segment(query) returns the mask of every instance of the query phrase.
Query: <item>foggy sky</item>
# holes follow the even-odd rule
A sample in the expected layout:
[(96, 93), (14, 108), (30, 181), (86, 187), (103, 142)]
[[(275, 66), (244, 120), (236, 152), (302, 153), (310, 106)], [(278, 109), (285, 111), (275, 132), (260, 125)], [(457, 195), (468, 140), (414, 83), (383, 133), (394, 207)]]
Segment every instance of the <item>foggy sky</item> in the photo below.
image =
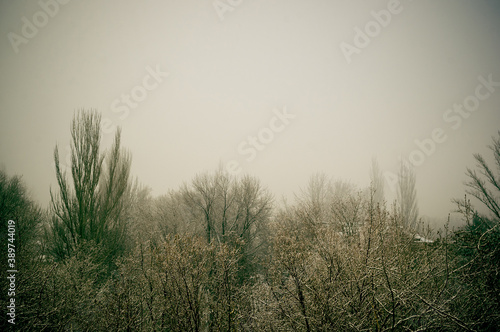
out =
[[(256, 176), (279, 198), (300, 191), (313, 173), (320, 172), (364, 187), (369, 185), (369, 170), (372, 157), (376, 156), (382, 170), (387, 176), (397, 173), (400, 155), (416, 162), (417, 190), (421, 214), (443, 218), (454, 208), (449, 199), (464, 196), (465, 167), (475, 166), (472, 154), (478, 152), (490, 157), (486, 147), (500, 128), (500, 86), (485, 81), (500, 82), (500, 7), (496, 1), (392, 1), (205, 0), (131, 1), (42, 1), (1, 2), (0, 8), (0, 163), (10, 175), (21, 174), (34, 198), (44, 206), (49, 203), (49, 187), (56, 188), (53, 155), (54, 145), (59, 144), (64, 162), (70, 141), (70, 123), (77, 109), (96, 109), (102, 113), (105, 129), (103, 144), (109, 146), (115, 126), (122, 126), (122, 143), (132, 154), (132, 174), (159, 195), (175, 189), (201, 172), (215, 170), (219, 163)], [(392, 200), (395, 194), (386, 186), (387, 200)], [(459, 107), (466, 101), (473, 112)], [(434, 135), (434, 148), (428, 141)]]

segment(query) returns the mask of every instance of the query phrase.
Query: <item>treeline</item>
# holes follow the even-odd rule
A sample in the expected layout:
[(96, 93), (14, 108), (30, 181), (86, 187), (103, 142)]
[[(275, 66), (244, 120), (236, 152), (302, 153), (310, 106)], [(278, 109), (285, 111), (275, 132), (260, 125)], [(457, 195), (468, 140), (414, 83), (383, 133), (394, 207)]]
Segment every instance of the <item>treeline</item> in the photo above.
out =
[[(476, 155), (477, 170), (468, 169), (467, 195), (475, 197), (489, 209), (490, 215), (478, 215), (467, 198), (455, 201), (465, 225), (454, 232), (447, 228), (434, 232), (418, 223), (413, 174), (410, 169), (402, 167), (397, 201), (388, 208), (384, 202), (382, 181), (376, 163), (372, 167), (372, 186), (364, 191), (342, 181), (333, 182), (323, 175), (314, 176), (293, 202), (278, 208), (272, 196), (258, 180), (250, 176), (234, 177), (221, 168), (198, 176), (180, 188), (160, 197), (152, 197), (150, 190), (129, 179), (131, 156), (120, 145), (120, 130), (116, 134), (114, 144), (105, 152), (100, 147), (100, 116), (95, 112), (78, 112), (72, 124), (72, 165), (66, 174), (60, 166), (57, 146), (54, 154), (58, 187), (51, 190), (52, 205), (46, 212), (32, 202), (20, 177), (0, 173), (0, 218), (3, 249), (7, 247), (7, 220), (16, 221), (16, 307), (15, 326), (9, 323), (7, 314), (0, 322), (0, 330), (77, 331), (328, 331), (392, 330), (493, 331), (500, 329), (500, 221), (499, 195), (500, 133), (491, 146), (496, 168), (491, 169), (481, 155)], [(8, 283), (2, 282), (1, 306), (7, 308)], [(7, 280), (7, 257), (2, 259), (1, 279)]]

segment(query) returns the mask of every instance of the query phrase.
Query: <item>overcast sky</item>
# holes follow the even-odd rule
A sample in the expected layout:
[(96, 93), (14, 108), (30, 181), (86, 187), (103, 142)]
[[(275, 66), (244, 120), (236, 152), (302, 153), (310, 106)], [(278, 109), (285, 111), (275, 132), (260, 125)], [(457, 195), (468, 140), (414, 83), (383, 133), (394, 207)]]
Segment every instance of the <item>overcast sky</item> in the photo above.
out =
[[(409, 1), (258, 0), (68, 1), (42, 0), (0, 2), (0, 162), (9, 175), (21, 174), (36, 200), (44, 206), (49, 203), (49, 187), (56, 188), (52, 153), (56, 143), (61, 146), (63, 160), (68, 154), (71, 119), (77, 109), (96, 109), (102, 113), (106, 132), (121, 125), (123, 146), (132, 152), (132, 173), (156, 195), (175, 189), (201, 172), (215, 170), (220, 161), (230, 169), (257, 176), (278, 198), (299, 191), (314, 172), (324, 172), (334, 178), (350, 181), (362, 187), (368, 186), (371, 158), (377, 157), (382, 171), (389, 177), (397, 172), (400, 155), (415, 164), (420, 213), (444, 219), (453, 207), (449, 199), (464, 196), (465, 167), (474, 165), (473, 152), (488, 153), (487, 146), (500, 127), (500, 7), (497, 1)], [(109, 145), (114, 135), (104, 132), (103, 143)], [(388, 200), (394, 196), (389, 185), (386, 190)]]

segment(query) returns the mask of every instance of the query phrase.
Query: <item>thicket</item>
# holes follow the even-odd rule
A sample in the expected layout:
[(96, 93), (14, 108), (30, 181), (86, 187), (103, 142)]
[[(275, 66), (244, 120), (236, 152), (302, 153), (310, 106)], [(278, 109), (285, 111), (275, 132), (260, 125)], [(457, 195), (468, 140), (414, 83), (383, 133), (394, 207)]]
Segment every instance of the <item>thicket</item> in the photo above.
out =
[[(476, 197), (490, 209), (491, 215), (479, 215), (466, 197), (456, 202), (465, 225), (454, 232), (444, 228), (438, 232), (412, 225), (397, 204), (387, 208), (375, 186), (363, 192), (344, 182), (330, 182), (325, 175), (316, 175), (293, 203), (276, 208), (271, 195), (254, 177), (232, 177), (221, 169), (196, 176), (191, 182), (161, 197), (152, 197), (149, 190), (131, 181), (128, 173), (130, 158), (120, 147), (119, 132), (110, 151), (102, 154), (99, 149), (99, 116), (95, 113), (81, 113), (72, 125), (74, 150), (72, 174), (64, 174), (56, 164), (59, 192), (54, 194), (51, 210), (43, 211), (31, 201), (20, 178), (0, 172), (0, 214), (2, 247), (6, 247), (6, 222), (12, 218), (19, 226), (16, 242), (18, 268), (16, 330), (61, 331), (346, 331), (500, 330), (500, 256), (499, 207), (500, 136), (493, 139), (492, 149), (495, 165), (493, 170), (478, 154), (476, 170), (468, 169), (467, 195)], [(3, 281), (1, 305), (6, 310), (6, 285)], [(4, 315), (0, 330), (12, 328)], [(5, 280), (6, 259), (2, 259), (1, 279)]]

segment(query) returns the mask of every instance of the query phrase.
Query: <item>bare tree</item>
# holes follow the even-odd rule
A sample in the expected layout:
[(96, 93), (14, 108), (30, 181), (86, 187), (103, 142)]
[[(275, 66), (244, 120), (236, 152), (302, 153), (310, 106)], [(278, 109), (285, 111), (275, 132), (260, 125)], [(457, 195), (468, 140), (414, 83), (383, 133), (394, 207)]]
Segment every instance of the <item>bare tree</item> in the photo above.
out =
[(398, 211), (403, 220), (405, 226), (413, 228), (417, 226), (418, 212), (418, 208), (415, 184), (416, 184), (416, 176), (414, 170), (408, 165), (402, 162), (398, 176), (397, 199)]
[(249, 176), (238, 178), (232, 177), (220, 167), (213, 174), (207, 173), (196, 176), (191, 185), (184, 185), (181, 191), (184, 201), (191, 213), (192, 217), (202, 223), (206, 239), (208, 243), (214, 242), (227, 244), (241, 251), (240, 267), (240, 282), (245, 279), (260, 266), (259, 260), (267, 249), (268, 241), (267, 223), (271, 213), (272, 197), (265, 188), (261, 186), (258, 180)]
[(329, 177), (323, 173), (312, 174), (309, 180), (308, 184), (305, 189), (301, 190), (300, 194), (296, 196), (297, 202), (301, 209), (297, 210), (303, 213), (303, 219), (312, 225), (327, 222), (329, 215), (329, 204), (331, 203), (333, 191)]
[(15, 224), (16, 234), (15, 240), (16, 246), (16, 251), (17, 255), (27, 248), (28, 244), (31, 246), (36, 239), (40, 230), (40, 226), (42, 219), (42, 213), (38, 205), (32, 201), (24, 184), (20, 176), (15, 176), (9, 177), (4, 170), (0, 169), (0, 233), (3, 239), (7, 239), (7, 233), (8, 229), (7, 225), (9, 220), (13, 220)]
[(71, 255), (82, 241), (94, 241), (97, 245), (106, 242), (111, 252), (116, 252), (124, 238), (125, 232), (125, 223), (122, 217), (124, 209), (124, 199), (129, 186), (129, 173), (131, 161), (131, 156), (120, 148), (121, 132), (118, 128), (111, 150), (106, 153), (100, 152), (100, 141), (101, 137), (100, 124), (101, 116), (95, 111), (79, 111), (72, 122), (71, 131), (72, 140), (71, 151), (71, 176), (68, 180), (66, 173), (61, 170), (58, 147), (55, 148), (54, 156), (59, 193), (55, 194), (51, 191), (52, 210), (54, 214), (51, 226), (53, 252), (57, 258), (63, 258)]
[(206, 173), (195, 177), (190, 186), (185, 184), (181, 190), (185, 203), (190, 207), (194, 217), (203, 219), (206, 240), (210, 243), (215, 239), (219, 242), (224, 242), (233, 237), (245, 238), (250, 236), (254, 229), (255, 224), (266, 220), (270, 214), (272, 199), (271, 195), (260, 185), (259, 181), (254, 178), (247, 176), (237, 179), (232, 177), (220, 167), (214, 174)]
[[(496, 168), (499, 174), (495, 174), (495, 170), (488, 165), (482, 155), (475, 153), (474, 157), (477, 163), (478, 172), (475, 170), (467, 168), (466, 174), (470, 180), (464, 184), (469, 188), (465, 191), (470, 195), (476, 198), (488, 208), (494, 219), (500, 220), (500, 130), (498, 133), (499, 137), (492, 137), (493, 144), (488, 146), (488, 147), (493, 153)], [(466, 202), (454, 200), (461, 206), (465, 206)]]
[[(8, 299), (15, 293), (16, 306), (22, 304), (22, 315), (9, 316), (0, 322), (0, 330), (7, 331), (12, 329), (8, 319), (15, 318), (15, 326), (28, 326), (34, 307), (31, 303), (32, 294), (37, 291), (34, 280), (41, 278), (43, 266), (42, 258), (43, 248), (39, 240), (40, 231), (44, 216), (37, 204), (32, 200), (26, 187), (20, 176), (8, 176), (6, 172), (0, 168), (0, 246), (5, 249), (0, 265), (0, 293), (0, 305), (4, 308), (11, 304)], [(9, 270), (23, 271), (15, 275), (15, 282), (18, 286), (13, 290)]]
[(142, 184), (136, 179), (131, 186), (131, 188), (127, 198), (127, 203), (129, 207), (127, 210), (127, 223), (130, 234), (136, 244), (136, 245), (148, 241), (154, 241), (158, 239), (161, 233), (158, 225), (156, 216), (157, 216), (153, 198), (151, 194), (151, 188)]
[(373, 158), (370, 170), (370, 179), (373, 195), (373, 203), (376, 207), (377, 204), (382, 204), (384, 200), (384, 179), (377, 160), (376, 158)]
[(191, 210), (196, 218), (196, 214), (201, 214), (203, 219), (206, 242), (210, 243), (215, 235), (214, 226), (214, 220), (215, 218), (214, 213), (217, 196), (217, 181), (220, 176), (220, 169), (213, 177), (207, 173), (201, 175), (197, 175), (192, 182), (191, 186), (185, 184), (181, 190), (185, 203), (193, 209)]
[(332, 184), (333, 192), (330, 204), (331, 215), (331, 219), (336, 227), (337, 231), (342, 232), (345, 236), (351, 237), (354, 235), (358, 235), (358, 230), (365, 220), (364, 205), (365, 207), (366, 200), (362, 193), (357, 188), (354, 184), (341, 180), (337, 180)]
[(358, 234), (358, 229), (361, 227), (365, 220), (364, 205), (365, 207), (366, 203), (360, 192), (357, 194), (350, 194), (336, 198), (331, 205), (331, 209), (335, 224), (342, 233), (347, 236), (350, 237)]
[(499, 136), (493, 139), (493, 144), (488, 147), (493, 153), (496, 170), (490, 167), (480, 154), (474, 154), (478, 171), (468, 168), (466, 172), (469, 179), (465, 184), (467, 188), (466, 193), (476, 198), (487, 207), (490, 212), (490, 216), (482, 215), (475, 210), (466, 195), (463, 200), (454, 199), (458, 206), (458, 210), (464, 218), (466, 224), (454, 233), (454, 247), (457, 252), (459, 266), (456, 270), (462, 283), (466, 285), (466, 291), (462, 307), (461, 314), (476, 325), (479, 330), (498, 330), (500, 326), (500, 282), (498, 277), (500, 273), (500, 206), (500, 131)]

